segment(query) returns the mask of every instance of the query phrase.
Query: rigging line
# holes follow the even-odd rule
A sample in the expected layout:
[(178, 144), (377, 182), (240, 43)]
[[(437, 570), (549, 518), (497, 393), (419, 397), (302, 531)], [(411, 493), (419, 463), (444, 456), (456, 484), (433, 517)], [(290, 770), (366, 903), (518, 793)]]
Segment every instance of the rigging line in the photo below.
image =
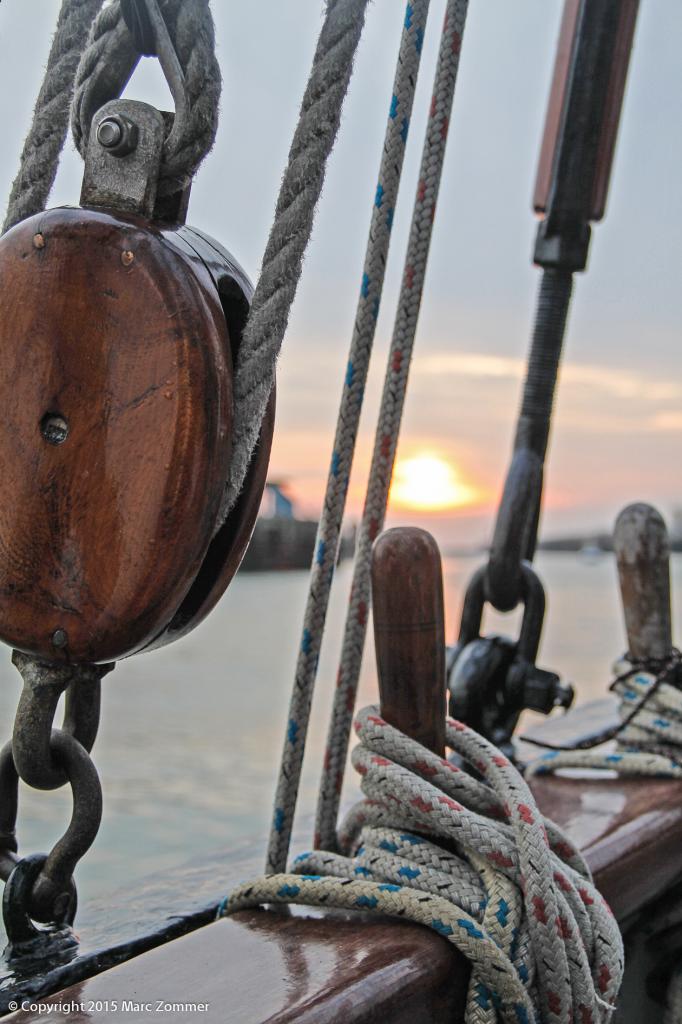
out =
[(285, 744), (275, 803), (275, 817), (268, 855), (268, 870), (282, 870), (286, 864), (312, 697), (328, 605), (365, 387), (375, 333), (390, 243), (393, 214), (397, 200), (430, 0), (411, 0), (406, 9), (372, 214), (359, 297), (339, 411), (328, 479), (317, 535), (289, 717), (289, 728)]
[(101, 6), (102, 0), (63, 0), (47, 64), (45, 75), (35, 105), (32, 125), (26, 138), (20, 159), (20, 166), (11, 191), (3, 227), (3, 233), (22, 220), (44, 210), (55, 180), (69, 125), (69, 116), (76, 70), (87, 41), (91, 25)]
[(273, 222), (235, 370), (233, 447), (228, 484), (219, 516), (219, 526), (223, 524), (241, 489), (256, 445), (269, 398), (274, 384), (275, 368), (300, 278), (303, 258), (311, 235), (315, 212), (324, 181), (327, 163), (337, 135), (344, 98), (347, 92), (369, 0), (329, 0), (280, 191)]
[(383, 528), (407, 387), (411, 357), (416, 333), (458, 70), (461, 46), (469, 0), (448, 0), (411, 228), (397, 313), (389, 355), (365, 503), (359, 534), (352, 585), (318, 802), (316, 825), (316, 844), (327, 850), (336, 848), (336, 823), (355, 700), (363, 653), (370, 602), (370, 568), (372, 543)]

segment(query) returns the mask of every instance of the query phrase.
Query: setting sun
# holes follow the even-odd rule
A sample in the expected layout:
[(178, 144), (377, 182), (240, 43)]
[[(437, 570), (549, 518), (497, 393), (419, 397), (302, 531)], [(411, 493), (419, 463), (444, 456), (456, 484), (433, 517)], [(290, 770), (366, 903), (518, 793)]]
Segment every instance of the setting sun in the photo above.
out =
[(461, 482), (454, 467), (444, 459), (436, 455), (425, 453), (397, 462), (391, 493), (391, 499), (403, 507), (428, 511), (435, 511), (464, 506), (471, 503), (477, 495), (473, 488)]

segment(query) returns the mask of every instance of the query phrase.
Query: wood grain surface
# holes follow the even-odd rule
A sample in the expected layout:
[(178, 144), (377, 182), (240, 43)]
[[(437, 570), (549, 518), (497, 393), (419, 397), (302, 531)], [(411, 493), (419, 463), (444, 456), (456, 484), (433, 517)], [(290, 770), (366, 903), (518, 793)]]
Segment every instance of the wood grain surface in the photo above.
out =
[[(466, 989), (465, 961), (453, 953), (446, 940), (423, 927), (376, 918), (350, 920), (342, 915), (323, 918), (311, 911), (283, 915), (256, 909), (245, 911), (157, 949), (119, 968), (75, 986), (58, 999), (40, 1000), (55, 1007), (44, 1009), (39, 1018), (30, 1012), (12, 1014), (9, 1020), (40, 1020), (42, 1024), (63, 1024), (65, 1018), (58, 1008), (59, 1002), (85, 1006), (67, 1017), (74, 1024), (96, 1021), (126, 1021), (130, 1024), (156, 1019), (213, 1024), (457, 1024), (463, 1020), (463, 999)], [(158, 1000), (171, 1007), (163, 1012), (155, 1010)], [(203, 1008), (185, 1009), (187, 1002)]]
[[(267, 477), (275, 423), (276, 395), (273, 389), (259, 436), (241, 492), (226, 520), (213, 536), (200, 569), (181, 605), (162, 634), (146, 646), (147, 650), (162, 646), (185, 635), (201, 622), (215, 606), (238, 570), (252, 536)], [(188, 226), (163, 233), (171, 242), (202, 261), (218, 293), (229, 332), (233, 370), (239, 357), (240, 346), (249, 311), (253, 288), (246, 274), (230, 253), (211, 237)]]
[(385, 531), (375, 542), (372, 559), (372, 602), (376, 657), (382, 715), (388, 722), (442, 757), (445, 753), (445, 704), (446, 700), (444, 609), (441, 560), (437, 544), (429, 533), (418, 528), (402, 527)]
[[(92, 211), (56, 209), (20, 224), (0, 241), (0, 291), (4, 310), (0, 323), (0, 400), (5, 418), (0, 453), (0, 638), (13, 646), (40, 657), (102, 662), (116, 660), (141, 648), (170, 622), (197, 574), (211, 540), (230, 455), (232, 412), (230, 343), (219, 297), (204, 263), (140, 221)], [(46, 422), (64, 422), (68, 433), (61, 443), (53, 443)], [(56, 631), (65, 631), (67, 644), (57, 647), (52, 640)]]

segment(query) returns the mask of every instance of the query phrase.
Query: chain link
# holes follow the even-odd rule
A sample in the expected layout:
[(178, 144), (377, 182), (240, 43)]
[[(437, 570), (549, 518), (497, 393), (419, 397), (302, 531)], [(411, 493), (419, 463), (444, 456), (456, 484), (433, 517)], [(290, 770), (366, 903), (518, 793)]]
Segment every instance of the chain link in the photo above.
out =
[[(23, 948), (30, 940), (45, 942), (45, 932), (34, 927), (32, 920), (49, 924), (60, 942), (72, 941), (64, 936), (74, 918), (77, 902), (73, 873), (78, 862), (93, 843), (99, 828), (102, 812), (102, 792), (97, 772), (89, 754), (96, 737), (99, 720), (101, 680), (114, 666), (68, 666), (43, 663), (19, 652), (14, 652), (13, 662), (22, 675), (24, 684), (17, 711), (12, 739), (0, 752), (0, 876), (6, 883), (3, 901), (3, 916), (11, 949)], [(37, 854), (21, 859), (17, 856), (16, 826), (19, 778), (33, 788), (49, 791), (70, 783), (73, 796), (73, 813), (67, 829), (49, 854)], [(52, 728), (60, 696), (65, 693), (66, 702), (62, 729)]]

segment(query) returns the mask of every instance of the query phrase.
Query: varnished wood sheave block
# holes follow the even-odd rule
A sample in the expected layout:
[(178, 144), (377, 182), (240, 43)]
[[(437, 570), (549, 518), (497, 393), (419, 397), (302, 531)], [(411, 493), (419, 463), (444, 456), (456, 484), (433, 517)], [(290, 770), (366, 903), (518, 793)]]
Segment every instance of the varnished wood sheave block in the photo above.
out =
[[(43, 658), (98, 662), (113, 661), (143, 648), (166, 634), (204, 565), (214, 533), (231, 454), (233, 350), (215, 275), (197, 250), (175, 231), (163, 231), (133, 217), (76, 209), (57, 209), (21, 223), (0, 241), (0, 406), (4, 412), (0, 443), (0, 638), (15, 647)], [(220, 576), (237, 540), (244, 547), (250, 532), (233, 524), (228, 544), (175, 633), (185, 632), (214, 604), (227, 582)]]

